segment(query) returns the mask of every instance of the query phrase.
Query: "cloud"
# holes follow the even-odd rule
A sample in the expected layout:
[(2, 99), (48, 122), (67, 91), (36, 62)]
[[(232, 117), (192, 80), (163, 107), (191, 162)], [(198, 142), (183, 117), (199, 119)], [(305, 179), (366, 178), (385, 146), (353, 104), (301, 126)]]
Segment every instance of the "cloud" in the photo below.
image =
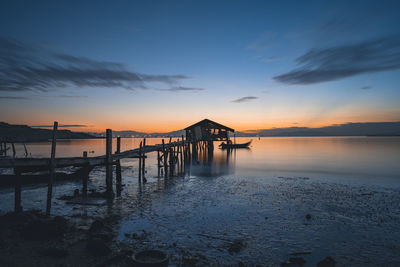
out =
[(301, 67), (284, 74), (273, 77), (276, 81), (288, 84), (312, 84), (337, 80), (353, 76), (362, 74), (379, 72), (400, 69), (400, 36), (392, 36), (368, 41), (352, 45), (332, 47), (325, 49), (313, 49), (295, 60)]
[(138, 89), (149, 89), (149, 83), (162, 83), (175, 88), (180, 81), (190, 78), (182, 74), (174, 75), (146, 74), (130, 71), (121, 63), (102, 61), (98, 61), (82, 57), (77, 57), (65, 54), (52, 53), (41, 48), (37, 48), (18, 41), (2, 38), (0, 38), (0, 91), (12, 91), (16, 92), (29, 91), (33, 91), (46, 92), (51, 90), (73, 86), (77, 87), (114, 88), (123, 88), (131, 90)]
[(256, 39), (256, 40), (246, 46), (246, 50), (251, 50), (261, 52), (272, 48), (278, 45), (275, 40), (276, 40), (276, 36), (277, 37), (275, 33), (266, 32), (262, 34)]
[(247, 97), (243, 97), (232, 101), (230, 102), (237, 103), (248, 102), (259, 98), (260, 97), (250, 96), (245, 96)]
[(177, 86), (179, 87), (174, 87), (166, 89), (154, 89), (160, 91), (177, 92), (196, 92), (206, 90), (205, 88), (197, 88), (187, 87)]
[[(68, 128), (79, 127), (77, 128), (82, 127), (89, 127), (89, 125), (71, 124), (73, 125), (58, 125), (59, 128)], [(54, 126), (52, 125), (35, 125), (37, 126), (32, 126), (30, 127), (37, 128), (51, 128)]]
[(364, 87), (360, 87), (360, 89), (365, 90), (371, 89), (373, 87), (371, 86), (362, 86)]
[(60, 98), (88, 98), (88, 96), (84, 95), (58, 95), (53, 97)]
[(0, 101), (1, 99), (12, 100), (18, 100), (25, 99), (29, 99), (28, 97), (12, 96), (0, 96)]
[(270, 63), (268, 62), (272, 62), (281, 61), (283, 58), (284, 60), (284, 57), (274, 56), (270, 56), (272, 57), (263, 58), (262, 61), (266, 62)]

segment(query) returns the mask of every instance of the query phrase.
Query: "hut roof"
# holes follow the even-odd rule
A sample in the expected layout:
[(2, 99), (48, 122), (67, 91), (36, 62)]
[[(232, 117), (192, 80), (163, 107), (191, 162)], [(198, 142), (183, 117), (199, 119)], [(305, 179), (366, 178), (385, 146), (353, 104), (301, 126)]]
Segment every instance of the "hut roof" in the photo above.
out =
[(220, 129), (224, 129), (228, 131), (234, 132), (235, 130), (233, 129), (218, 123), (210, 120), (209, 119), (205, 119), (203, 120), (198, 122), (192, 125), (185, 128), (185, 130), (188, 130), (193, 128), (197, 126), (203, 127), (206, 128)]

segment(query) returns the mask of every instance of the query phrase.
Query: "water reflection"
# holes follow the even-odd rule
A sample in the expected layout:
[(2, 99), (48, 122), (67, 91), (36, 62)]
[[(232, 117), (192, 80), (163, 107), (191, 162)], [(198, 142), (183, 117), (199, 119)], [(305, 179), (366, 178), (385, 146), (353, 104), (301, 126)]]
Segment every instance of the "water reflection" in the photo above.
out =
[(214, 149), (207, 149), (199, 151), (198, 155), (194, 156), (192, 162), (188, 163), (186, 167), (186, 175), (191, 176), (216, 177), (224, 175), (233, 174), (235, 169), (236, 153), (236, 149), (230, 149), (222, 150), (217, 148), (217, 146), (214, 146)]
[[(214, 176), (230, 174), (240, 175), (249, 177), (254, 176), (295, 176), (322, 177), (333, 179), (351, 180), (356, 178), (364, 182), (393, 182), (399, 180), (400, 167), (398, 163), (400, 156), (400, 137), (278, 137), (274, 138), (254, 138), (250, 149), (231, 150), (229, 154), (226, 150), (218, 149), (219, 142), (214, 143), (214, 151), (212, 155), (208, 155), (205, 151), (185, 169), (188, 175), (203, 176)], [(101, 155), (105, 154), (105, 139), (95, 139), (93, 140), (73, 140), (57, 142), (57, 157), (82, 156), (83, 151), (94, 151), (88, 157)], [(34, 157), (48, 157), (50, 153), (50, 143), (45, 142), (27, 144), (28, 151)], [(157, 177), (157, 153), (149, 153), (146, 162), (147, 177)], [(121, 166), (129, 169), (129, 176), (137, 176), (138, 159), (125, 159), (121, 161)], [(121, 143), (121, 151), (139, 147), (141, 139), (135, 138), (122, 138)], [(145, 142), (150, 145), (161, 143), (162, 138), (150, 138)], [(22, 145), (16, 145), (17, 157), (24, 157), (24, 149)], [(238, 138), (237, 142), (246, 142), (247, 138)]]

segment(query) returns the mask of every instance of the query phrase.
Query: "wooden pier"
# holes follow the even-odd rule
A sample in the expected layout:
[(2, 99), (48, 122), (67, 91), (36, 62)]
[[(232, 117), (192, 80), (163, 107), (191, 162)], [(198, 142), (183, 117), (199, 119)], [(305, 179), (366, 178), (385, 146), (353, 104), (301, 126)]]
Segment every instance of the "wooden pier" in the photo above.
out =
[(183, 136), (176, 141), (172, 141), (171, 137), (167, 143), (162, 139), (162, 144), (152, 145), (146, 145), (146, 139), (140, 142), (139, 148), (128, 150), (121, 152), (121, 138), (117, 136), (117, 147), (113, 154), (112, 141), (112, 129), (106, 129), (106, 154), (101, 156), (92, 157), (88, 157), (85, 150), (82, 157), (56, 157), (56, 144), (58, 123), (54, 121), (53, 135), (50, 158), (17, 158), (15, 155), (15, 148), (13, 144), (13, 156), (7, 156), (7, 145), (4, 141), (1, 144), (0, 168), (12, 168), (14, 172), (15, 202), (15, 211), (18, 212), (22, 211), (21, 200), (21, 190), (23, 182), (26, 180), (24, 174), (41, 171), (45, 170), (49, 172), (48, 179), (48, 185), (46, 213), (50, 215), (52, 199), (52, 188), (53, 184), (57, 179), (56, 169), (66, 167), (78, 167), (82, 181), (82, 196), (87, 197), (87, 186), (88, 176), (91, 170), (96, 166), (105, 166), (106, 170), (105, 185), (106, 183), (106, 196), (111, 199), (114, 197), (113, 184), (113, 173), (115, 168), (115, 183), (117, 196), (120, 196), (122, 188), (122, 181), (120, 160), (127, 158), (139, 158), (138, 178), (140, 183), (145, 183), (146, 179), (145, 162), (147, 153), (157, 152), (157, 159), (158, 177), (171, 177), (184, 174), (187, 163), (197, 161), (199, 152), (203, 152), (213, 153), (213, 141), (229, 140), (228, 131), (234, 131), (234, 130), (209, 120), (204, 120), (186, 128), (186, 138)]

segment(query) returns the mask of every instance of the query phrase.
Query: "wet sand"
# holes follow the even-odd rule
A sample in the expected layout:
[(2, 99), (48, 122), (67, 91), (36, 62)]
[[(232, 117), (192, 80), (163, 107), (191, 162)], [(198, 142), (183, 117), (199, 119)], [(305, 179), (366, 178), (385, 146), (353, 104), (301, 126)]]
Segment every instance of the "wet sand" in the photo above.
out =
[[(16, 230), (2, 231), (3, 241), (0, 252), (0, 259), (3, 264), (13, 266), (24, 265), (33, 262), (37, 265), (84, 266), (100, 264), (129, 265), (129, 255), (142, 249), (155, 248), (167, 252), (172, 266), (237, 265), (244, 264), (250, 266), (279, 266), (296, 255), (306, 261), (305, 266), (314, 266), (329, 255), (341, 266), (395, 266), (400, 264), (400, 228), (400, 190), (373, 186), (360, 186), (335, 183), (303, 177), (254, 177), (250, 178), (234, 176), (206, 177), (194, 177), (163, 179), (150, 178), (147, 184), (140, 186), (132, 181), (127, 183), (122, 197), (109, 204), (98, 207), (85, 207), (70, 205), (72, 212), (65, 216), (70, 227), (61, 236), (47, 240), (28, 240)], [(86, 247), (93, 239), (98, 240), (110, 249), (109, 253), (98, 256), (92, 254)], [(95, 221), (102, 223), (100, 231), (94, 234), (90, 229)], [(60, 247), (61, 251), (42, 252), (51, 247)], [(64, 253), (68, 255), (56, 258), (50, 254)]]

